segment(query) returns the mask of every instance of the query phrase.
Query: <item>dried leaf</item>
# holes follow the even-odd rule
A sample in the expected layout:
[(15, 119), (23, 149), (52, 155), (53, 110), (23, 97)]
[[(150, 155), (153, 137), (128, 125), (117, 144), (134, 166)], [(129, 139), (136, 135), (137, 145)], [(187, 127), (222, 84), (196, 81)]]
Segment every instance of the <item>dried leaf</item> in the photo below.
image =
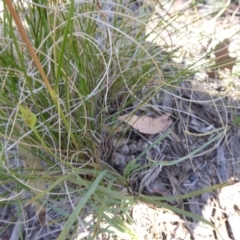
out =
[(237, 4), (232, 3), (232, 5), (231, 3), (228, 9), (228, 10), (230, 14), (238, 15), (239, 17), (240, 13), (240, 4), (239, 3)]
[(210, 79), (217, 79), (218, 75), (217, 77), (217, 72), (215, 70), (211, 70), (206, 72), (208, 73), (207, 74)]
[(170, 118), (168, 117), (170, 116), (169, 114), (165, 114), (156, 118), (154, 118), (146, 116), (140, 116), (129, 114), (125, 114), (125, 115), (118, 117), (118, 119), (124, 122), (125, 122), (131, 126), (135, 129), (142, 133), (153, 135), (164, 131), (169, 127), (172, 122)]
[(236, 62), (236, 58), (230, 57), (229, 54), (229, 50), (228, 50), (230, 42), (229, 39), (226, 39), (224, 40), (218, 44), (217, 45), (214, 50), (214, 54), (216, 58), (216, 62), (218, 66), (220, 69), (224, 69), (226, 68), (230, 70), (231, 72), (233, 67)]
[[(217, 65), (218, 69), (222, 70), (227, 69), (231, 71), (236, 62), (236, 58), (232, 57), (229, 56), (229, 52), (228, 47), (229, 49), (230, 40), (228, 39), (226, 39), (224, 40), (218, 44), (216, 46), (214, 49), (215, 61)], [(207, 71), (207, 74), (209, 78), (214, 79), (218, 78), (218, 75), (216, 69), (209, 69), (211, 70)]]
[(214, 53), (216, 58), (217, 59), (221, 60), (222, 58), (226, 58), (227, 54), (228, 56), (229, 54), (228, 48), (230, 43), (229, 39), (224, 39), (223, 41), (216, 45), (214, 49)]

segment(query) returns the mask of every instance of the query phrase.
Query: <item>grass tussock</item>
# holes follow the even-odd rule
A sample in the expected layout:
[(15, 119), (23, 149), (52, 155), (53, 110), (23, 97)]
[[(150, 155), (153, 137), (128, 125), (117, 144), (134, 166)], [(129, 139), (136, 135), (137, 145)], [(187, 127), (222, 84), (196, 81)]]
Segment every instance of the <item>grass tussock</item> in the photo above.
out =
[[(164, 203), (182, 200), (228, 185), (224, 183), (183, 195), (158, 197), (145, 195), (141, 192), (148, 184), (135, 180), (143, 173), (159, 166), (176, 165), (196, 155), (215, 141), (221, 142), (228, 129), (224, 123), (206, 133), (206, 142), (201, 146), (196, 146), (183, 156), (157, 162), (148, 154), (151, 149), (158, 150), (158, 154), (162, 151), (159, 147), (163, 140), (168, 138), (171, 131), (167, 131), (153, 138), (145, 138), (148, 145), (130, 161), (125, 160), (124, 169), (115, 168), (113, 149), (127, 137), (132, 143), (140, 138), (138, 134), (132, 133), (130, 127), (119, 122), (118, 117), (126, 113), (149, 114), (156, 113), (156, 102), (166, 100), (163, 93), (173, 91), (172, 96), (177, 96), (176, 88), (185, 80), (193, 76), (204, 64), (198, 60), (184, 67), (171, 60), (175, 57), (176, 48), (169, 50), (167, 41), (164, 50), (155, 43), (156, 38), (162, 38), (156, 29), (164, 31), (169, 27), (175, 28), (174, 21), (185, 12), (178, 12), (169, 19), (167, 14), (154, 28), (148, 26), (152, 16), (153, 6), (122, 2), (106, 3), (99, 1), (40, 1), (18, 1), (12, 6), (11, 1), (5, 1), (1, 17), (0, 40), (0, 132), (1, 144), (0, 161), (1, 165), (0, 172), (0, 214), (6, 216), (0, 236), (9, 236), (8, 230), (17, 239), (59, 239), (97, 239), (101, 237), (117, 236), (122, 239), (141, 239), (131, 216), (132, 208), (140, 201), (169, 209), (183, 216), (199, 220), (212, 226), (210, 222), (202, 217), (184, 210), (179, 206)], [(144, 166), (139, 163), (143, 156), (148, 156)], [(169, 104), (169, 109), (158, 109), (158, 113), (169, 110), (173, 106)], [(179, 112), (173, 116), (181, 118)], [(178, 133), (185, 132), (180, 127)], [(150, 42), (150, 36), (156, 36)]]

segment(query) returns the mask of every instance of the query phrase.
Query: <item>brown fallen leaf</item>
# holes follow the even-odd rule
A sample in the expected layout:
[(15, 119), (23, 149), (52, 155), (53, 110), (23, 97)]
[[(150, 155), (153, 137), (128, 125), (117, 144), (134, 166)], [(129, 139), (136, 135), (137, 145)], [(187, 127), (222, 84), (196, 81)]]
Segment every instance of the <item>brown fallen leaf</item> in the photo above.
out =
[(209, 70), (211, 71), (207, 71), (207, 74), (210, 79), (217, 79), (218, 75), (217, 77), (217, 71), (215, 70)]
[(236, 62), (236, 58), (232, 57), (229, 56), (229, 50), (230, 40), (228, 39), (226, 39), (224, 40), (218, 44), (216, 46), (214, 49), (215, 60), (217, 67), (216, 69), (211, 69), (208, 71), (207, 72), (208, 77), (212, 79), (214, 79), (218, 78), (217, 68), (221, 70), (228, 69), (229, 69), (231, 73), (232, 69)]
[(161, 116), (155, 118), (146, 116), (139, 116), (130, 114), (126, 114), (122, 116), (117, 117), (119, 118), (117, 119), (120, 120), (126, 123), (131, 126), (135, 129), (142, 133), (147, 134), (153, 135), (164, 131), (171, 125), (172, 121), (169, 117), (171, 115), (169, 114), (165, 114)]
[(230, 42), (229, 39), (226, 39), (224, 40), (218, 44), (217, 45), (214, 50), (214, 54), (216, 58), (216, 63), (220, 69), (224, 69), (226, 68), (230, 70), (231, 72), (233, 67), (236, 62), (236, 58), (230, 57), (229, 54), (229, 50), (228, 50)]

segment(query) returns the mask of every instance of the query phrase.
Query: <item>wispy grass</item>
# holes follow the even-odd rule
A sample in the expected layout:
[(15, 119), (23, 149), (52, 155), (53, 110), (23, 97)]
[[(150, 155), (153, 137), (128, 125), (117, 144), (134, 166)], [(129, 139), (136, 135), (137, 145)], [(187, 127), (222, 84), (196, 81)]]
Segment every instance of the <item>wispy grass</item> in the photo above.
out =
[[(84, 226), (83, 220), (89, 207), (95, 219), (92, 228), (92, 240), (103, 231), (112, 233), (121, 232), (137, 239), (137, 232), (127, 212), (138, 199), (127, 192), (131, 171), (138, 169), (134, 164), (128, 166), (123, 177), (105, 163), (101, 157), (102, 134), (105, 124), (113, 125), (118, 115), (136, 99), (146, 103), (162, 88), (177, 84), (188, 75), (189, 71), (181, 72), (166, 63), (172, 54), (163, 55), (153, 43), (146, 42), (145, 26), (148, 15), (138, 19), (130, 15), (126, 7), (118, 6), (112, 25), (106, 17), (110, 10), (101, 11), (97, 2), (73, 4), (75, 2), (54, 1), (46, 5), (46, 1), (39, 0), (26, 6), (19, 0), (14, 6), (22, 20), (13, 20), (13, 11), (8, 11), (5, 5), (0, 45), (0, 81), (1, 85), (0, 128), (1, 139), (4, 144), (1, 150), (1, 169), (0, 180), (3, 186), (14, 184), (14, 188), (7, 192), (1, 191), (1, 207), (10, 203), (26, 208), (32, 204), (36, 207), (38, 218), (41, 218), (41, 213), (46, 214), (46, 208), (53, 208), (60, 217), (67, 220), (58, 239), (65, 239), (78, 233), (78, 225)], [(68, 201), (70, 206), (67, 210), (55, 205), (50, 201), (64, 201)], [(11, 159), (2, 157), (5, 151), (17, 154)], [(169, 66), (169, 75), (165, 75), (161, 72), (164, 64)], [(108, 116), (109, 108), (113, 105), (117, 105), (114, 115)], [(156, 204), (155, 198), (142, 197), (139, 199)], [(147, 86), (147, 94), (139, 98), (139, 93)], [(22, 214), (20, 207), (16, 219)], [(26, 30), (19, 29), (21, 22)], [(19, 194), (26, 191), (25, 197)], [(9, 199), (9, 194), (15, 197)], [(58, 222), (57, 218), (51, 220)], [(17, 146), (19, 151), (14, 151)], [(34, 161), (32, 156), (37, 156)], [(10, 1), (6, 1), (10, 7)], [(103, 221), (106, 225), (102, 226)]]

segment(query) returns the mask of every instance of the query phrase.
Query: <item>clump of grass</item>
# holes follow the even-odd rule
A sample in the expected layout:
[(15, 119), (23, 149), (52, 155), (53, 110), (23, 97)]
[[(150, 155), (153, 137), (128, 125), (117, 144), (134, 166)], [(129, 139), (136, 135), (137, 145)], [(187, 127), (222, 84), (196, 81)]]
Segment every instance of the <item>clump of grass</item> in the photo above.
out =
[[(128, 8), (117, 4), (112, 22), (107, 19), (109, 12), (96, 2), (68, 3), (63, 1), (51, 2), (45, 6), (46, 1), (37, 1), (23, 5), (23, 1), (18, 1), (14, 6), (21, 18), (20, 22), (13, 22), (13, 11), (8, 11), (5, 5), (0, 44), (1, 85), (0, 128), (1, 139), (4, 144), (1, 152), (7, 152), (6, 159), (0, 161), (5, 172), (0, 177), (4, 185), (15, 183), (9, 194), (15, 195), (13, 200), (7, 198), (8, 193), (0, 205), (5, 206), (10, 201), (17, 209), (14, 221), (24, 218), (22, 213), (33, 204), (36, 211), (36, 215), (43, 226), (47, 223), (62, 226), (57, 232), (59, 239), (65, 239), (70, 236), (75, 236), (85, 228), (89, 230), (93, 240), (99, 233), (124, 234), (137, 239), (137, 232), (127, 212), (138, 199), (127, 192), (130, 170), (122, 176), (104, 162), (101, 155), (102, 133), (105, 125), (113, 123), (125, 108), (137, 98), (146, 85), (148, 89), (146, 96), (141, 95), (141, 101), (146, 102), (163, 88), (170, 87), (172, 83), (177, 84), (189, 74), (176, 71), (167, 63), (172, 54), (163, 55), (157, 46), (146, 41), (145, 30), (147, 15), (138, 18), (131, 16)], [(93, 214), (94, 218), (90, 224), (83, 222), (87, 214)], [(158, 204), (155, 198), (140, 196), (142, 200)], [(162, 75), (163, 65), (168, 65), (170, 74)], [(22, 226), (19, 236), (26, 238), (27, 233)], [(17, 24), (23, 23), (26, 32), (18, 29)], [(61, 201), (67, 201), (68, 207), (61, 208)], [(49, 209), (54, 209), (55, 213), (53, 219), (49, 214)], [(12, 160), (8, 156), (10, 151), (16, 155)], [(114, 114), (109, 117), (109, 110), (114, 107)], [(23, 36), (28, 36), (30, 44), (25, 41)], [(20, 195), (22, 191), (26, 192), (24, 196)], [(5, 193), (1, 192), (3, 198)], [(10, 5), (10, 1), (5, 1)], [(14, 150), (18, 146), (18, 151)]]
[[(143, 56), (147, 59), (145, 68), (152, 74), (150, 65), (152, 61), (151, 56), (142, 44), (133, 38), (129, 40), (128, 49), (125, 44), (117, 46), (117, 42), (127, 38), (130, 33), (126, 33), (107, 22), (96, 3), (83, 3), (76, 6), (73, 2), (44, 5), (41, 1), (25, 5), (20, 1), (13, 6), (21, 17), (15, 25), (13, 11), (8, 11), (5, 5), (1, 42), (1, 130), (1, 137), (4, 144), (3, 150), (9, 154), (17, 145), (18, 151), (15, 160), (23, 167), (11, 170), (9, 158), (2, 162), (2, 166), (7, 172), (0, 177), (4, 184), (14, 182), (15, 186), (11, 193), (18, 195), (19, 190), (32, 194), (32, 200), (20, 197), (11, 202), (18, 210), (13, 218), (20, 220), (22, 216), (22, 210), (33, 204), (36, 210), (36, 216), (43, 225), (52, 221), (59, 224), (62, 219), (68, 219), (58, 239), (66, 239), (70, 230), (72, 235), (78, 231), (73, 227), (76, 221), (81, 223), (87, 206), (91, 208), (96, 219), (96, 223), (92, 228), (92, 239), (101, 232), (100, 223), (106, 222), (106, 232), (114, 230), (108, 230), (109, 225), (113, 226), (121, 232), (127, 232), (131, 236), (137, 235), (130, 223), (124, 222), (123, 217), (134, 202), (134, 198), (130, 196), (125, 196), (119, 192), (128, 186), (128, 181), (112, 170), (105, 171), (100, 154), (102, 128), (106, 121), (108, 107), (113, 103), (116, 93), (126, 91), (129, 96), (137, 92), (148, 82), (149, 76), (141, 76), (141, 62)], [(55, 205), (55, 219), (49, 219), (47, 209), (54, 207), (52, 201), (61, 201), (66, 198), (70, 203), (69, 211), (63, 210)], [(118, 11), (125, 20), (128, 16), (123, 8)], [(106, 31), (98, 33), (98, 25), (105, 25)], [(25, 32), (17, 27), (22, 23), (25, 28)], [(22, 228), (20, 236), (28, 234)], [(28, 36), (30, 44), (23, 40)], [(125, 90), (131, 87), (131, 94)], [(99, 39), (104, 37), (103, 42), (99, 43)], [(113, 206), (121, 207), (115, 210)], [(7, 199), (1, 203), (6, 204)], [(136, 56), (140, 57), (138, 61)]]

